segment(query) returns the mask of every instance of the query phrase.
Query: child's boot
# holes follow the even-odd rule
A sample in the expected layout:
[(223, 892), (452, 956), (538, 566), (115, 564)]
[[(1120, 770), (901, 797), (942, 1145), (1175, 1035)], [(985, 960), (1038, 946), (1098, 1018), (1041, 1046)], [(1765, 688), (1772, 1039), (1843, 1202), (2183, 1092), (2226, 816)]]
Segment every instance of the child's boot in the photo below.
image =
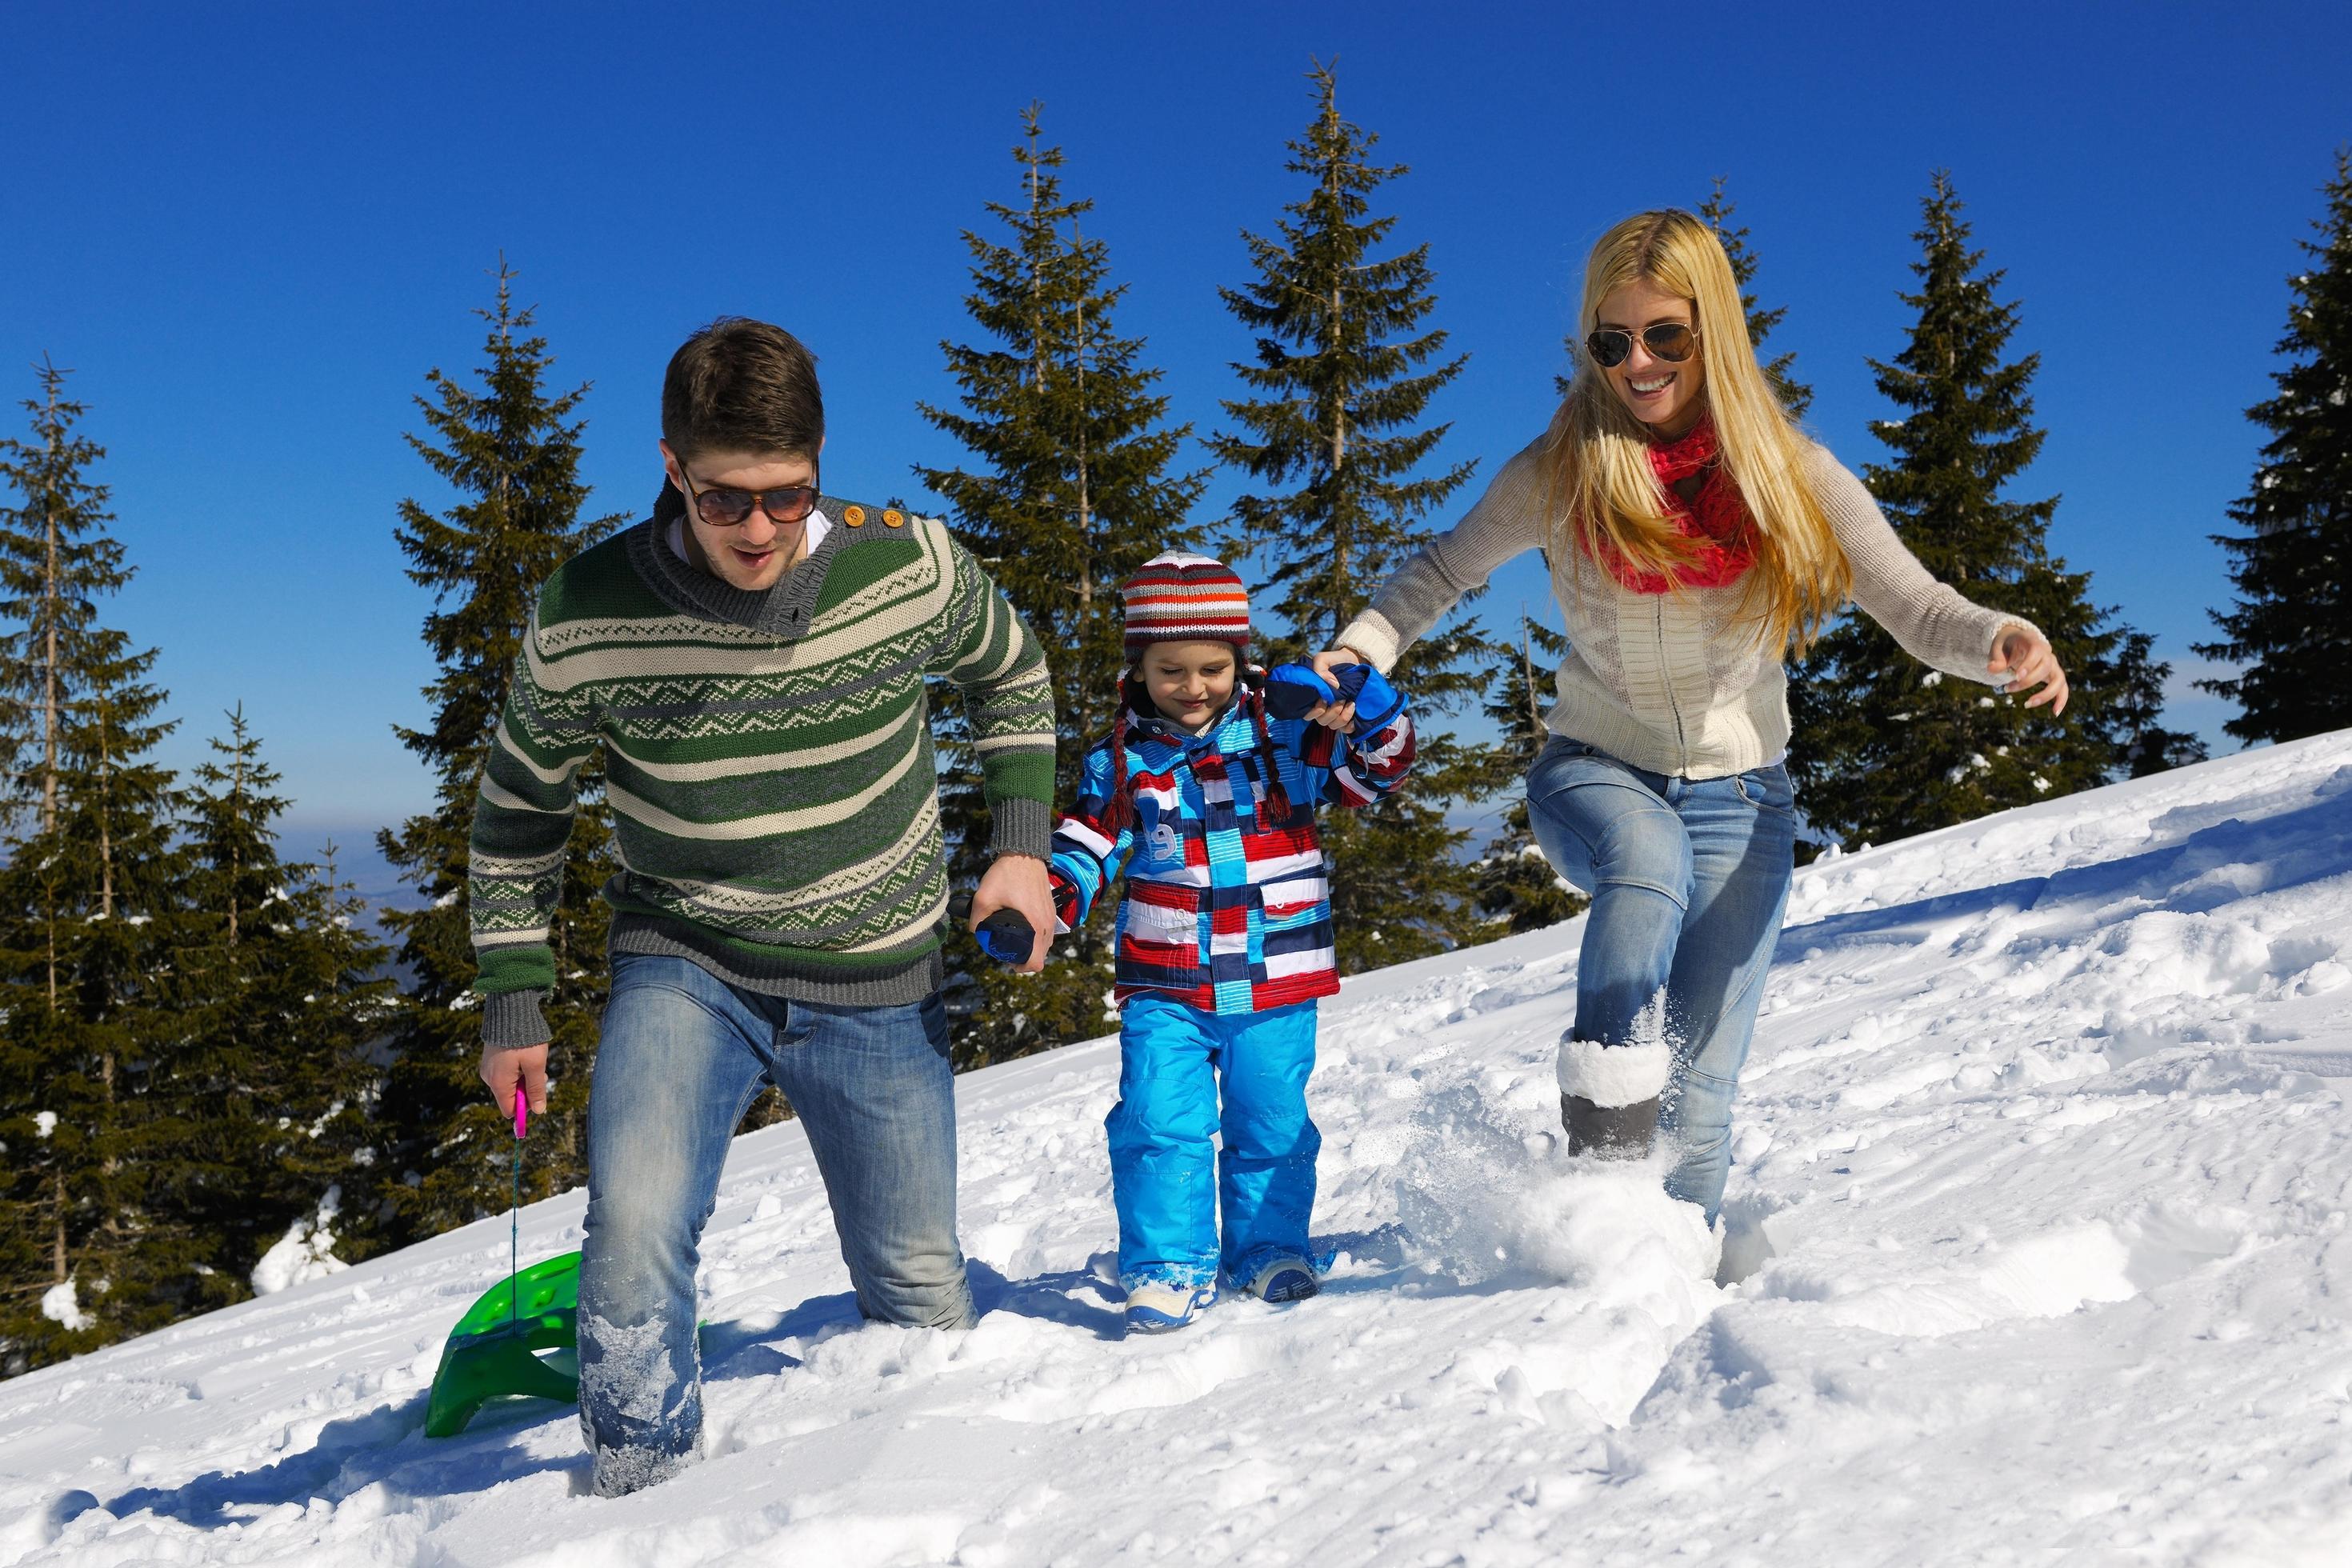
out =
[(1125, 1317), (1127, 1331), (1131, 1333), (1158, 1333), (1172, 1331), (1189, 1325), (1196, 1312), (1213, 1303), (1216, 1294), (1214, 1283), (1194, 1287), (1162, 1279), (1149, 1279), (1140, 1281), (1128, 1291)]
[(1285, 1257), (1271, 1260), (1257, 1271), (1248, 1285), (1249, 1291), (1266, 1302), (1278, 1304), (1302, 1300), (1315, 1296), (1319, 1291), (1319, 1281), (1308, 1260), (1297, 1257)]

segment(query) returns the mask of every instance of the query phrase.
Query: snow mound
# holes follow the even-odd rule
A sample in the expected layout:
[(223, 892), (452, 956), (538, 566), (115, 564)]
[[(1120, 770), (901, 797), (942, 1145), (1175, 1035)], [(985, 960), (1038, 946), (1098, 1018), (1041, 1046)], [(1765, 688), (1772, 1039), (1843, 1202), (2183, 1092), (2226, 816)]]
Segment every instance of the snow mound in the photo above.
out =
[(284, 1236), (263, 1255), (251, 1274), (251, 1284), (257, 1296), (269, 1296), (294, 1286), (330, 1277), (350, 1267), (333, 1255), (332, 1223), (340, 1211), (340, 1187), (330, 1187), (313, 1215), (294, 1220)]
[(79, 1307), (77, 1280), (69, 1279), (46, 1289), (40, 1299), (38, 1309), (43, 1317), (59, 1323), (69, 1331), (79, 1331), (86, 1326), (87, 1319)]
[[(1570, 1163), (1558, 1147), (1554, 1045), (1572, 1015), (1577, 923), (1361, 978), (1327, 1006), (1313, 1103), (1325, 1135), (1318, 1230), (1336, 1257), (1324, 1295), (1289, 1309), (1228, 1300), (1181, 1335), (1120, 1339), (1101, 1120), (1114, 1094), (1115, 1047), (1082, 1045), (961, 1080), (962, 1228), (985, 1317), (968, 1333), (909, 1333), (858, 1321), (804, 1140), (787, 1123), (739, 1142), (703, 1246), (709, 1458), (667, 1484), (616, 1502), (591, 1499), (571, 1412), (519, 1402), (445, 1443), (421, 1436), (425, 1393), (448, 1326), (507, 1267), (502, 1219), (325, 1277), (331, 1214), (289, 1238), (275, 1294), (0, 1386), (0, 1563), (616, 1564), (1434, 1563), (2339, 1563), (2352, 1528), (2344, 1434), (2352, 1424), (2352, 734), (2241, 755), (1827, 861), (1801, 872), (1741, 1097), (1725, 1228), (1716, 1237), (1656, 1190), (1657, 1169)], [(525, 1211), (527, 1254), (576, 1245), (578, 1194)]]

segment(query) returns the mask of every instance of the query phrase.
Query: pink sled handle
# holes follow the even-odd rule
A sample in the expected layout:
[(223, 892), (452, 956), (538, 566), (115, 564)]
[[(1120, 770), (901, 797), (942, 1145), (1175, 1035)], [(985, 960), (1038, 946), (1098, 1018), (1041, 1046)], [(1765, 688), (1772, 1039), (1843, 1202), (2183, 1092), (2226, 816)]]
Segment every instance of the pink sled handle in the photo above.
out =
[(529, 1114), (528, 1098), (521, 1085), (518, 1083), (515, 1093), (513, 1128), (515, 1139), (520, 1142), (526, 1138)]

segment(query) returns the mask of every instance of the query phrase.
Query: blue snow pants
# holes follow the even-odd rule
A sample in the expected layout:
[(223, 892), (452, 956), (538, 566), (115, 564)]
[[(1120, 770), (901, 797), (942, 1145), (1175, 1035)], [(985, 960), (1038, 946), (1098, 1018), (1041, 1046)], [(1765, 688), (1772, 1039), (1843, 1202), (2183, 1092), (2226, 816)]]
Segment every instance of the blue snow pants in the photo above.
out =
[(1119, 1234), (1118, 1272), (1126, 1289), (1154, 1279), (1196, 1288), (1216, 1280), (1221, 1262), (1226, 1280), (1244, 1285), (1268, 1262), (1284, 1256), (1307, 1257), (1307, 1225), (1315, 1194), (1319, 1134), (1307, 1112), (1305, 1090), (1314, 1060), (1318, 1005), (1313, 1000), (1254, 1015), (1217, 1016), (1164, 996), (1130, 996), (1122, 1008), (1120, 1098), (1106, 1120)]

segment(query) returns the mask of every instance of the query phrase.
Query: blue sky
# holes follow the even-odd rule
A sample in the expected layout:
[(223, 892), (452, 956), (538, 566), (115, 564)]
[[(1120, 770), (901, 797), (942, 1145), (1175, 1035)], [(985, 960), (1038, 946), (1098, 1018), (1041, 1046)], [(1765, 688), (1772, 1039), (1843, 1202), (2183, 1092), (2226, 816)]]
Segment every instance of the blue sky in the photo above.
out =
[[(1148, 338), (1180, 419), (1212, 429), (1249, 343), (1214, 293), (1243, 277), (1242, 227), (1267, 228), (1294, 193), (1282, 146), (1306, 122), (1309, 57), (1338, 57), (1343, 109), (1413, 172), (1388, 189), (1402, 241), (1431, 243), (1444, 325), (1471, 363), (1433, 411), (1454, 426), (1442, 454), (1496, 466), (1546, 420), (1583, 252), (1609, 222), (1643, 205), (1696, 203), (1722, 174), (1764, 264), (1759, 285), (1818, 395), (1811, 423), (1852, 464), (1877, 456), (1865, 422), (1884, 413), (1864, 360), (1900, 351), (1919, 203), (1932, 168), (1948, 166), (2042, 367), (2035, 393), (2049, 445), (2019, 494), (2062, 494), (2053, 542), (2185, 675), (2228, 586), (2209, 534), (2247, 484), (2259, 438), (2242, 410), (2266, 394), (2296, 251), (2352, 118), (2352, 9), (2339, 5), (1854, 6), (1021, 5), (863, 7), (19, 5), (10, 7), (0, 184), (0, 396), (25, 396), (43, 353), (73, 370), (138, 580), (105, 614), (155, 647), (184, 728), (167, 756), (185, 764), (240, 700), (286, 776), (301, 835), (356, 837), (425, 803), (429, 784), (390, 730), (423, 719), (425, 595), (405, 580), (393, 534), (398, 499), (446, 501), (404, 441), (426, 369), (470, 370), (501, 250), (551, 343), (563, 385), (589, 380), (586, 473), (600, 508), (640, 510), (655, 491), (658, 375), (679, 338), (720, 312), (782, 321), (819, 353), (829, 408), (828, 489), (919, 499), (909, 465), (959, 460), (913, 405), (951, 398), (938, 343), (968, 336), (962, 231), (1013, 191), (1018, 110), (1035, 98), (1129, 293), (1121, 327)], [(1546, 599), (1531, 560), (1497, 579), (1496, 612)], [(2189, 694), (2175, 719), (2215, 735), (2227, 709)]]

